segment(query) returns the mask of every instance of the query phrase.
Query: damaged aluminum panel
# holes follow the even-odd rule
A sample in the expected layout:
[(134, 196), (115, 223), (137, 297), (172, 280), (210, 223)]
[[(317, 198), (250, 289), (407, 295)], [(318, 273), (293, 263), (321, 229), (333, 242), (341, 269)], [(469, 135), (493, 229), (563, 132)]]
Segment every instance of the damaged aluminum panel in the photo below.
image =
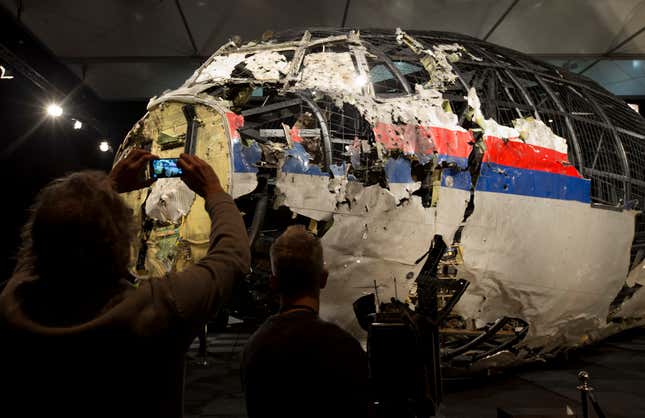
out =
[[(504, 366), (548, 356), (645, 322), (645, 297), (641, 291), (645, 250), (645, 220), (639, 215), (645, 195), (645, 122), (599, 87), (517, 53), (455, 34), (409, 31), (317, 30), (276, 34), (270, 39), (239, 46), (231, 42), (219, 49), (182, 87), (151, 99), (146, 116), (133, 128), (119, 151), (118, 160), (133, 147), (145, 147), (163, 157), (174, 157), (193, 144), (195, 153), (212, 164), (244, 215), (251, 239), (254, 266), (246, 302), (229, 308), (234, 315), (258, 319), (272, 303), (267, 281), (271, 271), (267, 252), (272, 242), (289, 224), (300, 223), (322, 238), (330, 278), (321, 300), (321, 316), (340, 324), (360, 338), (366, 337), (353, 316), (353, 301), (376, 290), (382, 302), (395, 297), (415, 308), (418, 299), (416, 279), (429, 246), (438, 235), (447, 248), (438, 263), (436, 280), (467, 279), (469, 286), (441, 327), (445, 362), (476, 368)], [(179, 179), (126, 195), (140, 225), (139, 242), (133, 246), (131, 270), (140, 278), (184, 268), (204, 254), (208, 238), (208, 221), (201, 198), (190, 196)], [(439, 294), (439, 306), (450, 305), (448, 292)], [(197, 114), (189, 119), (186, 106)], [(188, 142), (196, 130), (196, 143)]]

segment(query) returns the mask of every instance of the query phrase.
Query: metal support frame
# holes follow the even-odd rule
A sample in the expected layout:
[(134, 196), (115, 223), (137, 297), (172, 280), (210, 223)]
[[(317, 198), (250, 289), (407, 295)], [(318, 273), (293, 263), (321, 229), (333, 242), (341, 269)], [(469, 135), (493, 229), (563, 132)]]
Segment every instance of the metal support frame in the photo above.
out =
[(607, 52), (597, 59), (590, 64), (577, 74), (583, 74), (604, 59), (608, 57), (613, 53), (638, 36), (645, 31), (645, 26), (644, 26), (638, 30), (616, 46), (607, 51)]
[(321, 131), (322, 135), (321, 135), (325, 152), (324, 152), (326, 163), (325, 167), (329, 169), (332, 163), (332, 148), (331, 141), (327, 125), (327, 122), (322, 113), (320, 109), (313, 100), (309, 99), (305, 94), (299, 94), (299, 97), (310, 107), (317, 119), (320, 126)]
[[(627, 178), (631, 178), (630, 173), (629, 161), (628, 161), (625, 149), (615, 127), (611, 122), (602, 108), (592, 97), (588, 97), (588, 100), (602, 119), (606, 123), (610, 130), (620, 157), (621, 163), (623, 170), (623, 175)], [(629, 181), (625, 180), (624, 183), (624, 203), (628, 202), (631, 197), (631, 189)], [(571, 86), (567, 87), (578, 94)]]
[(198, 49), (195, 40), (191, 31), (185, 15), (179, 0), (175, 0), (175, 2), (178, 12), (179, 13), (183, 23), (185, 29), (188, 36), (193, 49), (194, 54), (198, 54)]
[(341, 23), (341, 27), (345, 27), (348, 14), (348, 11), (350, 6), (351, 0), (346, 0), (346, 1), (343, 14)]
[(505, 73), (518, 89), (521, 92), (522, 96), (528, 105), (532, 107), (534, 112), (534, 115), (537, 120), (541, 120), (541, 116), (538, 111), (538, 110), (533, 101), (530, 97), (528, 93), (517, 79), (512, 73), (511, 71), (505, 70)]
[(393, 63), (391, 59), (379, 48), (364, 41), (362, 43), (369, 45), (368, 50), (375, 55), (376, 55), (379, 60), (383, 61), (396, 78), (402, 85), (407, 94), (414, 94), (414, 88), (412, 88), (405, 77), (400, 71)]
[(513, 9), (517, 4), (520, 0), (514, 0), (491, 28), (484, 37), (483, 40), (486, 41), (498, 27), (505, 19), (507, 16)]
[(538, 74), (534, 74), (535, 78), (540, 85), (547, 93), (557, 106), (559, 111), (562, 112), (569, 132), (570, 138), (568, 138), (573, 146), (577, 164), (575, 166), (580, 173), (586, 165), (583, 157), (582, 150), (575, 131), (574, 127), (566, 110), (562, 104), (555, 95), (548, 85)]

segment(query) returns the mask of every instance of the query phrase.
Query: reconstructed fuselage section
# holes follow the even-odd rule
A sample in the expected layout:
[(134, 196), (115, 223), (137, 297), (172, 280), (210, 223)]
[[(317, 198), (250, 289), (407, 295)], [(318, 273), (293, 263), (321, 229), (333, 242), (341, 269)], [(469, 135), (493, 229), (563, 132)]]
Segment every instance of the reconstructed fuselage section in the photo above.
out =
[[(645, 312), (645, 297), (638, 289), (642, 286), (644, 227), (639, 215), (645, 192), (645, 121), (626, 105), (591, 82), (514, 52), (471, 38), (445, 32), (316, 30), (281, 34), (240, 46), (232, 42), (223, 46), (179, 88), (149, 101), (148, 112), (128, 134), (116, 159), (122, 158), (133, 147), (144, 147), (162, 157), (175, 157), (187, 149), (211, 163), (243, 212), (252, 242), (255, 269), (247, 284), (254, 299), (246, 300), (246, 315), (259, 316), (269, 303), (259, 288), (269, 270), (267, 249), (287, 224), (302, 223), (322, 238), (331, 280), (322, 296), (321, 315), (364, 337), (354, 317), (352, 301), (376, 288), (381, 301), (395, 296), (413, 305), (416, 298), (415, 279), (435, 234), (449, 247), (439, 264), (436, 277), (467, 279), (471, 285), (440, 328), (447, 359), (488, 367), (548, 355), (641, 323)], [(133, 246), (131, 272), (142, 278), (184, 268), (205, 254), (210, 226), (202, 201), (178, 179), (161, 179), (150, 188), (129, 193), (126, 198), (138, 218), (140, 242)], [(478, 336), (480, 344), (467, 344)]]

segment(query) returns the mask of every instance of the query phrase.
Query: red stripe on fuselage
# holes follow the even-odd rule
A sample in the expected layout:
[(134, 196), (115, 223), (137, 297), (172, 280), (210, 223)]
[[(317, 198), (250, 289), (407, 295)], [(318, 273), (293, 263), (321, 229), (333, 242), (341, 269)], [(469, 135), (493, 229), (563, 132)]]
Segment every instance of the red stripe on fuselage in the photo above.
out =
[(470, 154), (472, 147), (469, 143), (473, 141), (471, 133), (467, 131), (452, 130), (447, 128), (413, 125), (395, 125), (378, 122), (373, 129), (377, 141), (383, 144), (386, 149), (400, 149), (406, 154), (413, 154), (418, 153), (428, 155), (434, 153), (448, 155), (456, 157), (465, 158)]
[[(378, 122), (373, 130), (377, 141), (383, 144), (387, 150), (398, 149), (407, 155), (419, 153), (426, 155), (434, 153), (462, 158), (467, 158), (471, 151), (474, 139), (470, 131), (452, 130), (447, 128), (412, 125), (395, 125)], [(516, 141), (505, 141), (500, 138), (492, 136), (484, 136), (486, 150), (483, 161), (517, 168), (534, 170), (577, 177), (582, 177), (577, 170), (568, 161), (567, 155), (552, 149)]]
[(484, 139), (486, 147), (486, 151), (484, 154), (483, 161), (511, 167), (527, 169), (565, 175), (575, 177), (582, 177), (574, 166), (569, 163), (567, 155), (558, 151), (549, 148), (513, 141), (505, 141), (500, 138), (487, 135)]
[(231, 138), (240, 138), (240, 135), (238, 131), (239, 128), (243, 127), (244, 123), (244, 119), (243, 115), (241, 115), (231, 112), (226, 112), (225, 115), (228, 123), (228, 127)]

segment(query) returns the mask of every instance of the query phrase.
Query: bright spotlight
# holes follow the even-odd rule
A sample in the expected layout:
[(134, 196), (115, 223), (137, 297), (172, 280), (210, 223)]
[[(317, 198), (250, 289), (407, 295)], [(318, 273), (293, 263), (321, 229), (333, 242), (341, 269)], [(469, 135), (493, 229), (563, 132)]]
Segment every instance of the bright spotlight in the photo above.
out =
[(48, 105), (46, 110), (48, 115), (54, 117), (58, 117), (62, 115), (63, 114), (63, 110), (61, 106), (55, 103), (51, 103), (53, 104)]
[(368, 81), (367, 76), (364, 74), (360, 74), (356, 76), (354, 80), (355, 85), (359, 87), (362, 87), (366, 85)]
[(109, 143), (106, 141), (101, 141), (99, 145), (99, 150), (102, 152), (107, 152), (110, 148)]
[(83, 125), (81, 121), (77, 120), (75, 120), (73, 125), (73, 129), (76, 130), (81, 130)]

